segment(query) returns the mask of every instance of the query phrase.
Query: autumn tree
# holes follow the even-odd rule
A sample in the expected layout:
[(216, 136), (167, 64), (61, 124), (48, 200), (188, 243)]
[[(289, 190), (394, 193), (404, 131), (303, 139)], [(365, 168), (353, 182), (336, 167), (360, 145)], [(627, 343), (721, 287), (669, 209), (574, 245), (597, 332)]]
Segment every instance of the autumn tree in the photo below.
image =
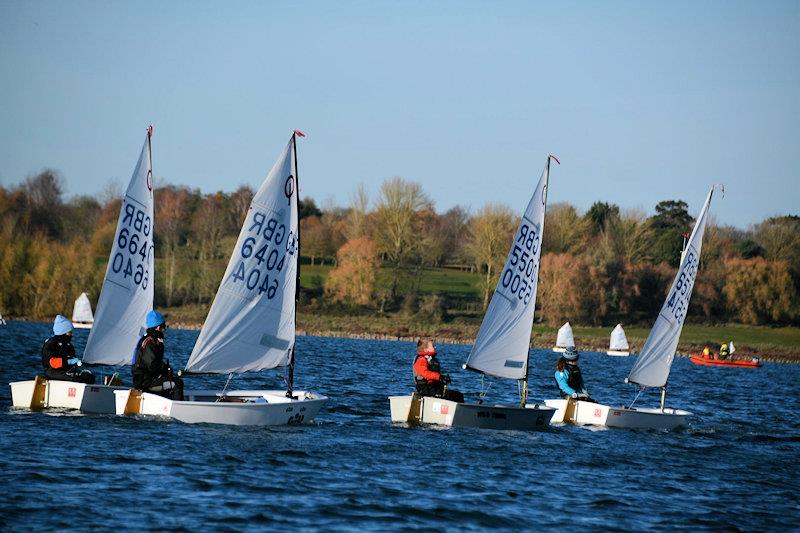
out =
[(487, 308), (489, 301), (489, 297), (496, 284), (499, 273), (505, 262), (516, 225), (516, 221), (511, 209), (504, 205), (494, 204), (487, 204), (469, 221), (469, 235), (467, 243), (467, 252), (476, 266), (483, 274), (481, 286), (483, 294), (483, 309)]
[(419, 248), (419, 233), (421, 212), (431, 207), (431, 202), (418, 183), (406, 181), (398, 177), (383, 182), (375, 214), (376, 227), (374, 233), (378, 250), (391, 267), (390, 295), (393, 301), (397, 296), (397, 290), (402, 269), (407, 265)]
[(542, 253), (580, 253), (584, 249), (589, 231), (588, 225), (585, 218), (579, 216), (575, 207), (569, 204), (557, 203), (548, 207), (545, 216), (545, 229), (543, 236)]
[(185, 187), (166, 186), (155, 191), (155, 202), (156, 210), (155, 217), (156, 221), (154, 225), (156, 234), (160, 241), (157, 249), (161, 250), (166, 261), (165, 284), (163, 288), (167, 307), (172, 305), (175, 292), (175, 280), (177, 272), (177, 264), (178, 248), (185, 236), (188, 226), (188, 220), (190, 212), (190, 203), (192, 199), (190, 191)]
[(734, 259), (727, 263), (728, 274), (725, 282), (724, 291), (729, 309), (740, 322), (747, 324), (771, 324), (786, 321), (796, 313), (796, 294), (793, 288), (788, 262), (784, 260), (770, 261), (760, 258), (752, 259)]
[(379, 264), (377, 248), (374, 242), (365, 237), (347, 241), (337, 252), (337, 266), (330, 273), (326, 281), (325, 288), (325, 293), (335, 301), (346, 302), (363, 305), (370, 303), (374, 288), (375, 280)]

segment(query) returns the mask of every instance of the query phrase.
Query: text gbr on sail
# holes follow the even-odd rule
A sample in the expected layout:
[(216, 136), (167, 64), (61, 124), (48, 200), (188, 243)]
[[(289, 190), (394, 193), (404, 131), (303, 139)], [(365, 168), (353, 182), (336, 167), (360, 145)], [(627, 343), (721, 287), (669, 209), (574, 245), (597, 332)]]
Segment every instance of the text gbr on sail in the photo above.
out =
[(119, 230), (116, 240), (115, 252), (111, 262), (111, 271), (116, 283), (126, 286), (132, 280), (136, 286), (146, 289), (149, 282), (149, 266), (153, 260), (153, 245), (151, 236), (152, 224), (150, 216), (138, 206), (134, 205), (126, 197), (121, 215), (122, 219), (119, 225)]

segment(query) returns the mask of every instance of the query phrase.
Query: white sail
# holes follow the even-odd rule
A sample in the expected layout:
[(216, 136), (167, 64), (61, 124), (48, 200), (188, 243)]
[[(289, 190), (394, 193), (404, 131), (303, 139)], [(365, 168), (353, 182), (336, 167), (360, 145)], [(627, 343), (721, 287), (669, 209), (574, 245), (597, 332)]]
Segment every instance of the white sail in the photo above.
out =
[(73, 310), (72, 319), (73, 322), (85, 323), (89, 323), (93, 322), (93, 315), (90, 301), (87, 294), (84, 291), (75, 301)]
[(730, 341), (729, 346), (729, 354), (732, 355), (735, 351), (735, 347), (733, 341)]
[(538, 282), (538, 278), (550, 161), (548, 157), (542, 174), (517, 230), (506, 262), (476, 339), (466, 363), (466, 367), (494, 376), (512, 379), (523, 379), (527, 374), (528, 357)]
[(611, 332), (609, 350), (616, 351), (625, 351), (629, 350), (629, 345), (623, 329), (620, 323)]
[(570, 323), (566, 322), (558, 331), (556, 345), (556, 347), (563, 348), (574, 347), (575, 343), (572, 329)]
[(282, 153), (253, 199), (228, 266), (203, 327), (185, 369), (191, 372), (223, 373), (253, 371), (287, 365), (295, 340), (295, 305), (298, 239), (298, 216), (294, 137)]
[(685, 318), (697, 273), (703, 238), (710, 203), (714, 190), (713, 186), (698, 217), (683, 254), (679, 270), (653, 327), (627, 379), (630, 382), (646, 387), (661, 387), (666, 384)]
[(130, 364), (133, 351), (138, 340), (147, 314), (153, 308), (154, 280), (154, 245), (153, 184), (150, 140), (152, 129), (150, 128), (135, 169), (122, 202), (119, 218), (106, 272), (96, 310), (94, 323), (87, 341), (83, 359), (87, 363), (115, 365)]

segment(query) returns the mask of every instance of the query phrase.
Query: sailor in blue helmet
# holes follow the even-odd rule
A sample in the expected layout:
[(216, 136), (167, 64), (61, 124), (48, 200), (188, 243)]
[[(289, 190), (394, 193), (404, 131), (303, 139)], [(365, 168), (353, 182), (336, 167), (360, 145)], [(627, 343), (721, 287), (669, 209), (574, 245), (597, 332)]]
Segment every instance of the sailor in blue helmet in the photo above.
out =
[(557, 361), (556, 366), (555, 378), (562, 398), (572, 398), (584, 401), (595, 402), (589, 396), (586, 390), (581, 371), (578, 365), (579, 353), (575, 347), (568, 347), (564, 353)]
[(183, 380), (173, 372), (168, 361), (164, 357), (164, 337), (167, 327), (164, 317), (160, 312), (153, 310), (146, 315), (146, 333), (137, 343), (132, 363), (133, 384), (134, 388), (175, 400), (183, 400)]
[(73, 325), (71, 321), (62, 315), (56, 315), (53, 326), (53, 335), (46, 340), (42, 347), (42, 363), (45, 375), (48, 379), (79, 382), (90, 384), (95, 384), (95, 378), (91, 371), (80, 368), (82, 363), (76, 356), (75, 349), (72, 343)]

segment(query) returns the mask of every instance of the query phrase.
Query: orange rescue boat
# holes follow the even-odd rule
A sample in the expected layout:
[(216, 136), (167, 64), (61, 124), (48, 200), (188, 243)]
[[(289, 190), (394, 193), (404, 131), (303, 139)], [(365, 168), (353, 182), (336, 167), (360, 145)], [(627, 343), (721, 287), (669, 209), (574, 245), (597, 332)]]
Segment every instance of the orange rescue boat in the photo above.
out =
[(748, 360), (736, 359), (719, 359), (714, 356), (706, 356), (698, 354), (694, 354), (690, 356), (690, 361), (695, 364), (705, 366), (735, 367), (744, 368), (756, 368), (761, 366), (760, 362), (756, 357)]

